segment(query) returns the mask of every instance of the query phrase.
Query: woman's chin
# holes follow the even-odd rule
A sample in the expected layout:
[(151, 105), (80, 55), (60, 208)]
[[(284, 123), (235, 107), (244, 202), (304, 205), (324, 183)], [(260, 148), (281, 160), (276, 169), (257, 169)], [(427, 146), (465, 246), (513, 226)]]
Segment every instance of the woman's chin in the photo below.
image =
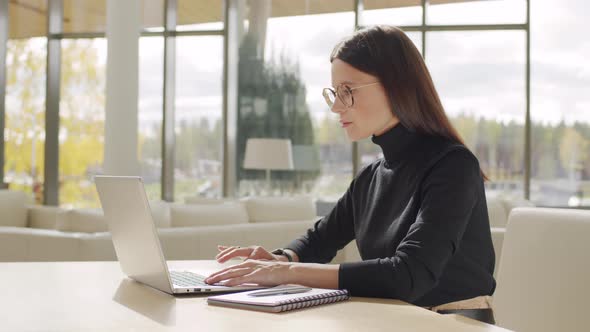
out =
[(372, 135), (359, 135), (359, 134), (349, 130), (346, 130), (346, 135), (348, 138), (350, 142), (354, 142), (362, 140)]
[(352, 134), (348, 131), (346, 131), (346, 136), (350, 142), (353, 142), (358, 140), (355, 135)]

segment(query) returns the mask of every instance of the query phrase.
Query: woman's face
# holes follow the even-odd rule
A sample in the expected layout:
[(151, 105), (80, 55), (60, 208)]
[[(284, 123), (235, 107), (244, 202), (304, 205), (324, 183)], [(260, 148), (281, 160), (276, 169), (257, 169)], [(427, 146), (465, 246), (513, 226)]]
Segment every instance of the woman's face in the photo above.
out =
[(331, 110), (335, 113), (339, 115), (341, 125), (346, 131), (347, 135), (351, 141), (355, 141), (369, 137), (372, 135), (378, 136), (395, 126), (399, 122), (398, 118), (394, 116), (386, 94), (384, 88), (380, 83), (366, 86), (358, 89), (353, 88), (379, 81), (377, 77), (363, 72), (357, 69), (345, 62), (339, 59), (334, 59), (331, 68), (332, 84), (334, 91), (340, 84), (344, 84), (353, 89), (352, 93), (354, 100), (354, 104), (350, 107), (346, 107), (340, 99), (336, 98)]

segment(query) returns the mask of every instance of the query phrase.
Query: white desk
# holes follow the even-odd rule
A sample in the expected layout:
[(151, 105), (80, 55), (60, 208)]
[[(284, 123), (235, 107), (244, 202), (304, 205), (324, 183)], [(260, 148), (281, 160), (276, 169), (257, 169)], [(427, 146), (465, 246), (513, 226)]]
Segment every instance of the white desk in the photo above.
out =
[[(61, 262), (57, 263), (0, 263), (0, 331), (166, 331), (170, 330), (215, 331), (295, 331), (299, 332), (318, 331), (489, 331), (506, 331), (501, 328), (485, 324), (459, 316), (443, 316), (409, 304), (394, 300), (354, 298), (348, 301), (278, 314), (266, 313), (211, 306), (207, 305), (205, 295), (174, 297), (127, 279), (122, 273), (117, 262)], [(176, 269), (200, 267), (213, 271), (221, 266), (211, 261), (183, 261), (170, 263), (171, 267)]]

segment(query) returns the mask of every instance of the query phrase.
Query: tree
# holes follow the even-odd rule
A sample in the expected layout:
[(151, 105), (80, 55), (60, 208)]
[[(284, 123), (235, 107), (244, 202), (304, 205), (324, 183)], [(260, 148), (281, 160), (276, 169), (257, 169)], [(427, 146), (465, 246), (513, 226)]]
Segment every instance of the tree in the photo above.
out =
[[(305, 97), (306, 93), (306, 88), (300, 77), (298, 64), (291, 61), (283, 53), (276, 62), (274, 58), (267, 62), (256, 54), (256, 47), (257, 39), (250, 33), (245, 35), (240, 48), (238, 91), (238, 113), (237, 172), (238, 181), (245, 179), (265, 179), (265, 172), (242, 169), (247, 138), (290, 138), (293, 145), (314, 146), (315, 153), (319, 155), (319, 150), (314, 145), (315, 141), (312, 123)], [(319, 169), (312, 171), (279, 171), (273, 172), (273, 179), (292, 182), (295, 188), (299, 188), (303, 181), (316, 179), (319, 174)]]
[[(62, 60), (60, 119), (60, 155), (59, 162), (60, 204), (83, 206), (98, 206), (98, 199), (94, 187), (89, 180), (90, 175), (97, 172), (102, 162), (104, 139), (104, 66), (98, 65), (98, 52), (89, 40), (71, 40), (63, 43)], [(42, 195), (45, 129), (44, 124), (46, 41), (41, 38), (13, 40), (8, 41), (7, 64), (8, 71), (7, 90), (6, 139), (6, 157), (5, 171), (11, 188), (31, 192), (35, 190), (36, 201), (40, 204)]]
[(98, 40), (75, 39), (62, 42), (62, 63), (60, 113), (60, 153), (59, 158), (60, 180), (60, 204), (82, 207), (99, 207), (98, 195), (90, 177), (101, 172), (104, 152), (104, 130), (106, 67), (99, 60)]
[(4, 135), (5, 139), (5, 161), (4, 170), (11, 189), (19, 190), (31, 193), (35, 190), (35, 201), (40, 202), (42, 198), (41, 185), (43, 181), (44, 149), (44, 88), (45, 81), (44, 76), (39, 74), (45, 72), (45, 41), (38, 38), (27, 40), (9, 40), (7, 44), (7, 53), (6, 112), (5, 116), (6, 124)]
[(563, 167), (568, 173), (568, 177), (572, 180), (580, 180), (584, 166), (590, 156), (589, 154), (590, 148), (590, 141), (585, 139), (575, 128), (567, 128), (561, 140), (559, 148), (560, 161)]

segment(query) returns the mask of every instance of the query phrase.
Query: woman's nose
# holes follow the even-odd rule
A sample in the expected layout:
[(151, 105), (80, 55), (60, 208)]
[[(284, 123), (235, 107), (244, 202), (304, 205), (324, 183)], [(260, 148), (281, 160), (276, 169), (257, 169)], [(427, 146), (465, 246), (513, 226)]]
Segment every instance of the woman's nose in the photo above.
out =
[(345, 112), (347, 109), (347, 108), (337, 97), (334, 103), (331, 108), (330, 107), (331, 112), (338, 114)]

